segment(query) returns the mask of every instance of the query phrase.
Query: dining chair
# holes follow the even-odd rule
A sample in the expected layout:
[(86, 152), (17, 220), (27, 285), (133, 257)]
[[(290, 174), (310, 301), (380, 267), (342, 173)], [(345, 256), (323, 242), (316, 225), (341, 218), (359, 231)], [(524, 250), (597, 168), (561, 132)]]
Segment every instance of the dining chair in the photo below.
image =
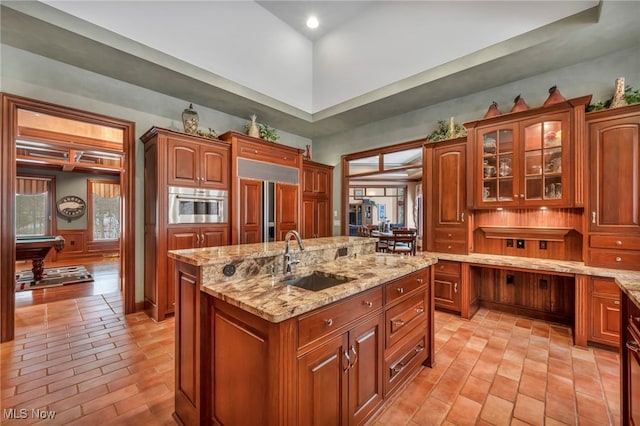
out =
[(416, 241), (417, 231), (414, 229), (397, 229), (393, 231), (393, 238), (392, 242), (389, 246), (389, 251), (395, 254), (399, 254), (416, 255)]

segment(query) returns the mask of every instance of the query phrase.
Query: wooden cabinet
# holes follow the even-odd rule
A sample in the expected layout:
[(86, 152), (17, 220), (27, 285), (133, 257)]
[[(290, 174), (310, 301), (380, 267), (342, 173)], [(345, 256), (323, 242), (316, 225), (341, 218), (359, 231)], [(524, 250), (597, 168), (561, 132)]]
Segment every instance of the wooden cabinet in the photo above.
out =
[(465, 124), (469, 130), (469, 146), (473, 151), (469, 168), (472, 191), (469, 197), (470, 205), (477, 208), (515, 207), (579, 207), (582, 202), (582, 177), (581, 161), (584, 155), (584, 144), (581, 130), (584, 123), (584, 107), (590, 100), (590, 95), (547, 106), (500, 116)]
[(402, 386), (421, 366), (433, 363), (433, 308), (430, 287), (430, 268), (426, 268), (299, 316), (273, 323), (200, 291), (202, 273), (198, 267), (176, 260), (175, 280), (178, 284), (176, 318), (176, 372), (175, 415), (182, 424), (196, 425), (223, 424), (319, 424), (346, 425), (365, 424), (391, 394)]
[(427, 232), (427, 250), (432, 251), (464, 254), (468, 253), (466, 211), (466, 138), (460, 138), (450, 141), (428, 144), (425, 148), (425, 156), (427, 164), (431, 164), (432, 173), (426, 173), (423, 180), (428, 196), (432, 201), (426, 205), (427, 223), (432, 223), (432, 232)]
[(359, 323), (347, 332), (333, 338), (300, 357), (298, 363), (299, 373), (298, 390), (299, 388), (298, 424), (333, 424), (337, 425), (362, 424), (381, 405), (383, 397), (382, 376), (382, 363), (384, 327), (381, 313)]
[(461, 275), (461, 266), (459, 262), (440, 260), (434, 267), (434, 303), (436, 308), (457, 313), (461, 313), (461, 290), (462, 286)]
[(314, 238), (332, 236), (332, 218), (331, 214), (332, 206), (332, 185), (333, 167), (308, 160), (303, 160), (302, 187), (302, 209), (301, 207), (302, 219), (301, 234), (302, 238)]
[(629, 426), (640, 425), (640, 307), (634, 304), (625, 293), (622, 293), (622, 316), (621, 323), (623, 332), (621, 344), (622, 348), (621, 353), (621, 368), (620, 372), (621, 380), (621, 395), (622, 402), (621, 423), (625, 426)]
[(222, 149), (209, 143), (186, 140), (184, 135), (173, 136), (167, 134), (167, 184), (175, 186), (197, 187), (211, 189), (229, 189), (229, 171), (230, 161), (228, 148)]
[(585, 261), (588, 265), (624, 269), (636, 269), (640, 262), (640, 105), (633, 105), (587, 114), (590, 165), (588, 224), (588, 246)]
[(238, 194), (238, 202), (231, 205), (231, 244), (241, 244), (282, 240), (288, 230), (299, 230), (301, 223), (301, 192), (302, 150), (284, 145), (266, 141), (235, 132), (227, 132), (219, 137), (231, 144), (231, 169), (233, 194)]
[(430, 267), (385, 284), (385, 345), (384, 368), (384, 393), (385, 399), (393, 394), (411, 375), (420, 364), (432, 365), (434, 354), (433, 342), (429, 339), (429, 326), (433, 320), (433, 302)]
[(620, 289), (612, 279), (601, 278), (593, 277), (591, 281), (590, 316), (590, 331), (589, 340), (594, 342), (611, 346), (619, 347), (620, 343)]
[(167, 250), (177, 249), (225, 245), (230, 244), (229, 231), (229, 224), (169, 225), (168, 204), (168, 187), (175, 185), (210, 189), (229, 190), (230, 176), (229, 160), (230, 156), (230, 146), (225, 142), (203, 138), (170, 130), (153, 127), (141, 137), (144, 147), (145, 166), (144, 175), (144, 298), (145, 311), (154, 319), (160, 321), (174, 314), (175, 290), (172, 284), (174, 263), (167, 258)]

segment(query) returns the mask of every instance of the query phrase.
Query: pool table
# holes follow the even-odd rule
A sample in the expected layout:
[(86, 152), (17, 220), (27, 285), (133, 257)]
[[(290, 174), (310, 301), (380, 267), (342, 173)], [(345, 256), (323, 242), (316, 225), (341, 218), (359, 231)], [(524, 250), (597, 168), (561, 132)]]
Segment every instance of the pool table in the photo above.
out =
[(53, 247), (59, 253), (64, 247), (65, 241), (62, 236), (32, 236), (30, 237), (16, 237), (16, 260), (32, 260), (32, 270), (35, 282), (42, 280), (44, 266), (44, 259)]

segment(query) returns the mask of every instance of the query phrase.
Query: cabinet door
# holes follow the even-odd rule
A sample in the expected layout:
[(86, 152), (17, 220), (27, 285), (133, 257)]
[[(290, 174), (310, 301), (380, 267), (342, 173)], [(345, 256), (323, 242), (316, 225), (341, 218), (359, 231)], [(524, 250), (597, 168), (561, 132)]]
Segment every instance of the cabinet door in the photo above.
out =
[[(200, 243), (200, 230), (196, 227), (167, 228), (167, 250), (187, 249), (199, 247)], [(175, 289), (174, 285), (175, 265), (174, 260), (170, 259), (167, 263), (168, 266), (167, 275), (157, 280), (158, 289), (158, 293), (163, 293), (166, 304), (165, 308), (167, 312), (174, 312), (175, 308)]]
[(464, 223), (464, 210), (466, 195), (466, 186), (465, 181), (466, 177), (465, 168), (466, 161), (465, 156), (466, 151), (464, 143), (459, 145), (446, 146), (435, 148), (435, 165), (434, 170), (436, 186), (433, 191), (436, 198), (437, 213), (435, 217), (435, 227), (454, 227), (463, 229), (467, 226)]
[(440, 274), (436, 273), (434, 279), (434, 301), (436, 307), (458, 312), (460, 312), (461, 305), (460, 304), (460, 276)]
[(477, 148), (479, 165), (478, 169), (479, 175), (477, 181), (475, 198), (479, 206), (516, 206), (520, 203), (516, 197), (519, 193), (518, 183), (513, 172), (517, 159), (517, 145), (516, 140), (519, 128), (517, 123), (506, 123), (502, 125), (481, 128), (477, 129)]
[(298, 363), (298, 425), (348, 425), (348, 370), (350, 363), (345, 354), (348, 354), (348, 337), (346, 333), (328, 341), (316, 349), (299, 358)]
[(316, 212), (317, 201), (314, 199), (303, 199), (301, 212), (302, 214), (301, 237), (304, 239), (317, 237), (317, 233), (316, 222), (317, 219)]
[(363, 424), (365, 419), (381, 404), (383, 392), (383, 344), (384, 328), (382, 315), (378, 315), (353, 328), (349, 333), (349, 356), (351, 360), (351, 366), (349, 370), (349, 406), (350, 420), (355, 424)]
[(592, 335), (592, 340), (607, 344), (612, 344), (618, 347), (620, 340), (620, 300), (609, 297), (597, 296), (592, 296), (592, 303), (593, 326)]
[(215, 247), (227, 245), (230, 243), (229, 236), (229, 228), (226, 224), (225, 226), (219, 226), (203, 227), (200, 229), (201, 241), (201, 247)]
[(631, 330), (629, 326), (628, 337), (628, 345), (623, 349), (627, 351), (627, 363), (626, 370), (622, 373), (627, 375), (627, 392), (623, 392), (623, 396), (626, 400), (625, 403), (628, 408), (628, 418), (621, 421), (631, 426), (640, 426), (640, 353), (638, 349), (640, 341), (632, 337)]
[(302, 173), (302, 182), (303, 194), (308, 195), (313, 195), (315, 192), (315, 179), (317, 172), (315, 168), (310, 166), (304, 165)]
[[(521, 123), (522, 132), (521, 137), (522, 150), (520, 155), (522, 160), (519, 164), (517, 171), (519, 175), (519, 197), (521, 204), (548, 206), (569, 204), (571, 167), (570, 144), (569, 113), (553, 114), (527, 121)], [(502, 173), (501, 167), (498, 168), (498, 175)]]
[(332, 235), (332, 221), (331, 214), (330, 205), (329, 201), (325, 200), (318, 200), (316, 206), (317, 206), (315, 210), (317, 216), (317, 220), (316, 237), (327, 237)]
[(282, 241), (288, 230), (297, 230), (299, 217), (299, 198), (298, 185), (294, 185), (281, 183), (276, 183), (276, 211), (275, 224), (276, 240)]
[(590, 164), (591, 187), (589, 222), (591, 232), (614, 232), (626, 235), (640, 233), (640, 114), (623, 118), (593, 123), (589, 125), (590, 148), (591, 163)]
[(214, 189), (229, 189), (229, 150), (216, 147), (208, 147), (204, 145), (200, 147), (200, 158), (201, 160), (199, 174), (200, 182), (202, 187)]
[(244, 244), (262, 242), (262, 196), (263, 190), (262, 181), (247, 179), (240, 179), (240, 206), (239, 243)]
[(314, 192), (319, 195), (324, 196), (328, 196), (330, 191), (330, 184), (331, 180), (329, 175), (330, 171), (322, 169), (318, 169), (315, 174), (314, 185)]
[(167, 181), (169, 185), (196, 187), (199, 186), (198, 171), (198, 164), (200, 160), (198, 157), (198, 149), (197, 145), (191, 142), (185, 142), (176, 138), (168, 137), (167, 141), (168, 153), (168, 176)]

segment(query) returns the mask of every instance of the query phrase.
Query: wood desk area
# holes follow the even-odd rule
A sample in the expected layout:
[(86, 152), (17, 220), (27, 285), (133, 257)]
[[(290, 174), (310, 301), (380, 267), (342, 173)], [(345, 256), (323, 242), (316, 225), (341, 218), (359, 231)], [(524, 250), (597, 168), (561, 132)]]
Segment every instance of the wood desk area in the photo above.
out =
[(42, 279), (44, 267), (44, 260), (52, 248), (59, 253), (64, 247), (65, 241), (62, 236), (34, 236), (30, 237), (20, 237), (16, 238), (15, 253), (16, 251), (16, 260), (32, 260), (32, 270), (34, 278), (36, 282)]

